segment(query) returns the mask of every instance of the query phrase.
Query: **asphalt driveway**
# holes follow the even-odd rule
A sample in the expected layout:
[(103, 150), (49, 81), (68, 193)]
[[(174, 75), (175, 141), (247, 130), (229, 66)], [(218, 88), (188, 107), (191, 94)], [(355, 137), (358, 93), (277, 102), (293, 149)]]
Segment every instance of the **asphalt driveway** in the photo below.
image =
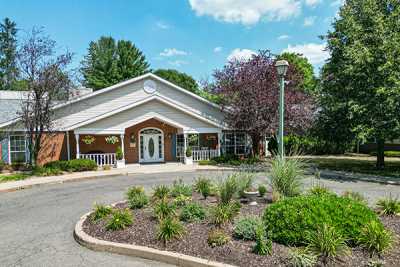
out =
[[(165, 183), (170, 183), (178, 177), (184, 178), (185, 182), (189, 182), (199, 175), (224, 176), (222, 172), (217, 173), (201, 172), (147, 174), (102, 178), (70, 183), (47, 185), (19, 191), (6, 193), (0, 193), (0, 266), (134, 266), (168, 266), (168, 265), (136, 258), (92, 251), (78, 245), (73, 238), (72, 233), (75, 224), (81, 215), (90, 210), (94, 202), (105, 203), (111, 203), (121, 200), (127, 187), (134, 184), (144, 185), (149, 190), (154, 184)], [(349, 189), (362, 192), (373, 202), (379, 198), (391, 194), (400, 195), (400, 186), (386, 185), (372, 183), (326, 180), (322, 180), (324, 184), (339, 193)], [(312, 184), (311, 179), (306, 180), (307, 187)], [(258, 179), (265, 179), (263, 176)]]

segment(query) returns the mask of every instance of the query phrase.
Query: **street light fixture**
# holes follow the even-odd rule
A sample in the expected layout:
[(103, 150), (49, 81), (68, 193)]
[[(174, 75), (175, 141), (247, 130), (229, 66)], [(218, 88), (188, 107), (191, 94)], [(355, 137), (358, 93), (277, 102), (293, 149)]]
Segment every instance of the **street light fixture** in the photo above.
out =
[(281, 159), (283, 159), (284, 155), (284, 142), (283, 144), (284, 127), (284, 81), (289, 65), (289, 63), (285, 60), (280, 60), (276, 62), (275, 67), (276, 67), (280, 82), (280, 86), (279, 107), (279, 127), (278, 148), (278, 152)]

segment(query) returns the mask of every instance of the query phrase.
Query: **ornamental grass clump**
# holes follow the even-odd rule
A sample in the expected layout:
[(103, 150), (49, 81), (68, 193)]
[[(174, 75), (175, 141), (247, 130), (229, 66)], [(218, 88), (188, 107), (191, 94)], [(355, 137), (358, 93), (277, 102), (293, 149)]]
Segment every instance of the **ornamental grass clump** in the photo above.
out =
[(393, 234), (389, 231), (385, 229), (383, 225), (374, 221), (369, 222), (362, 230), (360, 235), (358, 239), (358, 244), (362, 247), (369, 252), (371, 257), (377, 254), (380, 258), (383, 253), (392, 247), (393, 241)]
[(210, 231), (208, 235), (207, 242), (210, 247), (213, 247), (222, 246), (226, 244), (230, 241), (230, 238), (223, 230), (219, 229), (215, 229), (211, 231)]
[(221, 226), (229, 222), (233, 221), (234, 217), (239, 213), (240, 209), (241, 206), (239, 202), (233, 201), (226, 204), (224, 203), (220, 203), (215, 206), (211, 207), (209, 212), (210, 214), (210, 222), (218, 226)]
[(378, 200), (377, 204), (378, 210), (381, 215), (400, 215), (400, 202), (397, 198), (393, 198), (391, 195), (387, 198)]
[(160, 221), (163, 220), (168, 217), (172, 217), (176, 216), (176, 205), (172, 202), (165, 198), (159, 201), (154, 204), (153, 209), (155, 217), (159, 219)]
[(272, 162), (271, 167), (270, 180), (273, 191), (279, 192), (282, 196), (287, 197), (292, 197), (301, 194), (302, 182), (304, 175), (304, 165), (299, 159), (295, 158), (284, 158), (276, 157)]
[(112, 207), (103, 205), (101, 204), (95, 204), (94, 206), (94, 210), (92, 214), (90, 216), (91, 221), (94, 222), (105, 218), (109, 216), (112, 212)]
[(334, 227), (324, 224), (317, 229), (317, 230), (312, 232), (308, 232), (307, 237), (307, 250), (316, 256), (319, 257), (325, 266), (329, 261), (335, 260), (337, 256), (338, 257), (347, 255), (350, 251), (346, 243), (346, 241), (338, 231)]
[(234, 198), (235, 197), (238, 190), (237, 174), (233, 174), (231, 175), (230, 175), (225, 179), (221, 181), (218, 185), (218, 199), (219, 203), (224, 204), (229, 204)]
[(169, 197), (170, 192), (170, 188), (166, 185), (158, 185), (153, 188), (152, 200), (155, 201), (162, 200)]
[(204, 208), (198, 204), (192, 202), (183, 207), (180, 215), (180, 219), (183, 221), (188, 222), (200, 221), (205, 219), (206, 217), (206, 212)]
[(316, 265), (318, 257), (309, 252), (306, 248), (301, 247), (299, 248), (293, 248), (289, 250), (288, 257), (290, 264), (290, 266), (295, 267), (312, 267)]
[(191, 186), (184, 183), (182, 179), (179, 179), (174, 181), (170, 191), (170, 195), (173, 197), (177, 197), (181, 195), (187, 196), (190, 197), (192, 196), (192, 188)]
[(194, 186), (195, 191), (201, 194), (204, 198), (205, 199), (207, 199), (208, 196), (210, 196), (212, 190), (213, 184), (211, 180), (211, 179), (204, 177), (200, 177), (195, 181)]
[(163, 219), (162, 219), (159, 224), (157, 234), (157, 238), (162, 241), (163, 241), (165, 247), (167, 244), (167, 242), (173, 239), (180, 239), (183, 235), (185, 233), (185, 229), (183, 225), (176, 218), (172, 217), (167, 217)]
[(127, 190), (126, 195), (129, 207), (132, 209), (138, 209), (142, 208), (148, 204), (149, 200), (146, 194), (145, 193), (144, 188), (141, 186), (133, 186), (135, 187), (131, 187)]
[(256, 243), (254, 247), (253, 248), (253, 252), (259, 255), (270, 255), (272, 252), (272, 240), (268, 239), (267, 238), (265, 235), (265, 230), (263, 226), (261, 225), (260, 225), (256, 228), (255, 237)]
[(258, 226), (262, 225), (262, 221), (261, 218), (254, 216), (249, 216), (247, 217), (243, 217), (236, 220), (234, 224), (233, 235), (236, 238), (246, 240), (255, 240), (256, 238), (256, 231)]
[(308, 241), (305, 237), (304, 233), (317, 231), (319, 225), (328, 224), (335, 228), (347, 241), (351, 245), (355, 245), (363, 227), (365, 227), (369, 222), (374, 221), (380, 222), (375, 212), (365, 205), (357, 201), (347, 198), (340, 197), (336, 195), (311, 195), (307, 194), (296, 197), (286, 198), (270, 205), (265, 210), (262, 219), (267, 231), (273, 241), (286, 245), (293, 246), (302, 246), (306, 245)]
[(133, 216), (130, 210), (128, 209), (124, 209), (122, 210), (115, 210), (113, 211), (111, 216), (108, 221), (106, 227), (107, 230), (112, 230), (112, 231), (125, 229), (127, 227), (133, 224)]

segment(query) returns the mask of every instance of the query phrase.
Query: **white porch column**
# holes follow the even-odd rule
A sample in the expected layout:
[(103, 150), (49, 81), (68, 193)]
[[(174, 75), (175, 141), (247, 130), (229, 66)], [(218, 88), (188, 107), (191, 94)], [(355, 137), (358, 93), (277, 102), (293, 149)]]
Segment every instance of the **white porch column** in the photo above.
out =
[(80, 151), (79, 138), (79, 134), (75, 134), (76, 144), (76, 158), (79, 159), (80, 157)]
[(184, 133), (184, 152), (183, 150), (184, 157), (186, 157), (186, 153), (188, 142), (188, 134), (186, 133)]
[(222, 142), (222, 132), (218, 132), (218, 156), (221, 156)]
[(69, 133), (70, 132), (66, 131), (66, 136), (67, 152), (67, 159), (69, 160), (71, 159), (70, 148)]
[(122, 134), (120, 135), (121, 143), (121, 147), (123, 158), (124, 160), (125, 158), (124, 143), (124, 134)]

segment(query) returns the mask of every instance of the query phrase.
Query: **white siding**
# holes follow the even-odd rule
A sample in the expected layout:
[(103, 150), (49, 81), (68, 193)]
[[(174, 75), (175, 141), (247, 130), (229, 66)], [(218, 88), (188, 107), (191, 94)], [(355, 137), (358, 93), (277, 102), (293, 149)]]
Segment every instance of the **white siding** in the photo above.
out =
[[(146, 93), (143, 89), (143, 85), (146, 78), (124, 86), (86, 99), (61, 108), (56, 111), (55, 127), (69, 128), (75, 125), (112, 111), (145, 99), (153, 95)], [(154, 80), (157, 85), (157, 93), (163, 97), (170, 99), (177, 103), (180, 107), (204, 117), (216, 122), (222, 125), (223, 117), (223, 113), (218, 108), (208, 104), (164, 83)], [(186, 123), (195, 123), (199, 124), (200, 120), (194, 119), (190, 120), (185, 113)], [(146, 105), (150, 111), (154, 111), (150, 105)]]
[(216, 127), (201, 120), (197, 119), (190, 115), (186, 114), (181, 111), (167, 105), (156, 100), (151, 101), (116, 114), (110, 117), (106, 118), (100, 120), (84, 126), (76, 130), (83, 131), (89, 131), (95, 129), (101, 129), (105, 131), (119, 131), (132, 126), (135, 119), (142, 117), (151, 112), (159, 114), (180, 125), (181, 125), (187, 129), (206, 128), (211, 128)]

